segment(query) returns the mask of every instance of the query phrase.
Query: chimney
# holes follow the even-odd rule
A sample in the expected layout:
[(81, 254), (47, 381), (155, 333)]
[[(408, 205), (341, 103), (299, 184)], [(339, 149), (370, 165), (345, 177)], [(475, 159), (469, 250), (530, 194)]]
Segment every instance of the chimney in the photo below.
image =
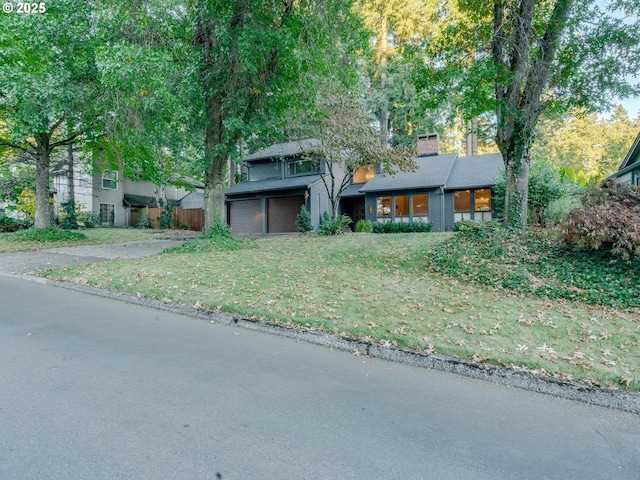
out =
[(439, 154), (439, 133), (429, 133), (427, 134), (422, 134), (417, 136), (417, 151), (418, 157), (434, 156)]

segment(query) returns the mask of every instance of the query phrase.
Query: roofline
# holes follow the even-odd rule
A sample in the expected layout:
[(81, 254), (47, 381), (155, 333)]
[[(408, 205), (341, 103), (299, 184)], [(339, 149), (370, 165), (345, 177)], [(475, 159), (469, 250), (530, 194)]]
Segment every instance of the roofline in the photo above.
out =
[(627, 163), (631, 158), (640, 145), (640, 133), (639, 133), (633, 143), (630, 149), (624, 159), (619, 168), (619, 172), (617, 173), (622, 173), (621, 171), (631, 166), (638, 162), (638, 161), (635, 162), (629, 165), (627, 165)]

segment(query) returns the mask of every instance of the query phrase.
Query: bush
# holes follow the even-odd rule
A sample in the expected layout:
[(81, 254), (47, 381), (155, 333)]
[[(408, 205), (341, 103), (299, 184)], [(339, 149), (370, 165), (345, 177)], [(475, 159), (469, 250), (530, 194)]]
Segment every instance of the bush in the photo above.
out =
[(29, 222), (18, 220), (2, 215), (0, 215), (0, 232), (4, 233), (9, 232), (10, 233), (29, 228)]
[(357, 222), (355, 227), (355, 231), (359, 233), (372, 233), (372, 224), (373, 223), (368, 220), (362, 219)]
[(640, 188), (614, 180), (606, 180), (599, 189), (592, 189), (584, 195), (581, 206), (569, 215), (563, 225), (563, 232), (562, 237), (565, 243), (578, 248), (592, 250), (601, 250), (608, 252), (625, 260), (629, 260), (640, 253)]
[(60, 226), (64, 229), (69, 230), (75, 230), (79, 229), (79, 226), (76, 214), (76, 207), (75, 202), (73, 198), (70, 198), (66, 201), (61, 203), (63, 211), (61, 218)]
[(93, 228), (100, 223), (100, 215), (96, 212), (82, 211), (84, 210), (79, 209), (76, 214), (79, 225), (83, 226), (85, 228)]
[(323, 235), (334, 235), (344, 233), (348, 230), (348, 227), (352, 222), (351, 218), (345, 215), (338, 215), (335, 219), (331, 219), (329, 214), (326, 210), (323, 214), (323, 224), (319, 227), (318, 232)]
[(395, 233), (430, 232), (433, 227), (433, 222), (426, 222), (414, 221), (412, 222), (388, 222), (384, 223), (380, 222), (373, 222), (372, 227), (372, 233)]
[(307, 209), (305, 205), (301, 205), (301, 210), (296, 219), (296, 231), (302, 233), (312, 231), (313, 229), (310, 212)]
[(566, 196), (550, 202), (545, 211), (544, 216), (544, 222), (546, 227), (553, 227), (561, 224), (570, 212), (580, 206), (580, 198), (577, 196)]
[(48, 228), (46, 229), (30, 229), (17, 232), (12, 236), (12, 240), (17, 241), (54, 242), (68, 240), (76, 240), (85, 239), (86, 237), (83, 233), (53, 228)]
[(161, 212), (159, 216), (159, 229), (169, 229), (173, 228), (173, 218), (172, 220), (173, 205), (167, 204)]
[(143, 217), (136, 223), (135, 228), (142, 229), (148, 229), (152, 228), (152, 221), (149, 216), (144, 215), (146, 216)]
[(230, 227), (216, 215), (213, 225), (208, 232), (204, 232), (200, 237), (186, 242), (180, 245), (166, 249), (165, 252), (178, 253), (205, 252), (215, 250), (221, 250), (230, 251), (253, 247), (256, 244), (247, 239), (239, 237), (233, 235)]

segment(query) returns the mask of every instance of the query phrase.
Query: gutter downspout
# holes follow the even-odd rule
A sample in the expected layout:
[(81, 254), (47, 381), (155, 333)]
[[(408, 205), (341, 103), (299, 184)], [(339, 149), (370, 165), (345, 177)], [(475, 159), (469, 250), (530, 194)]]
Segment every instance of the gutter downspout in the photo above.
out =
[(441, 231), (444, 232), (445, 230), (445, 223), (446, 225), (445, 218), (445, 197), (444, 186), (440, 185), (442, 186), (439, 187), (441, 192), (442, 197), (441, 206), (441, 227), (442, 225)]

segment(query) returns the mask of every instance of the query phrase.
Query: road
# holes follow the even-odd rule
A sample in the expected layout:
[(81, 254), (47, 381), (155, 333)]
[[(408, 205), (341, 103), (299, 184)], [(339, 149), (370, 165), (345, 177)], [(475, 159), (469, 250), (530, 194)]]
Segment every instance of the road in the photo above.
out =
[(629, 414), (444, 373), (367, 358), (262, 333), (230, 327), (0, 274), (0, 480), (80, 479), (350, 479), (640, 479), (640, 416)]

